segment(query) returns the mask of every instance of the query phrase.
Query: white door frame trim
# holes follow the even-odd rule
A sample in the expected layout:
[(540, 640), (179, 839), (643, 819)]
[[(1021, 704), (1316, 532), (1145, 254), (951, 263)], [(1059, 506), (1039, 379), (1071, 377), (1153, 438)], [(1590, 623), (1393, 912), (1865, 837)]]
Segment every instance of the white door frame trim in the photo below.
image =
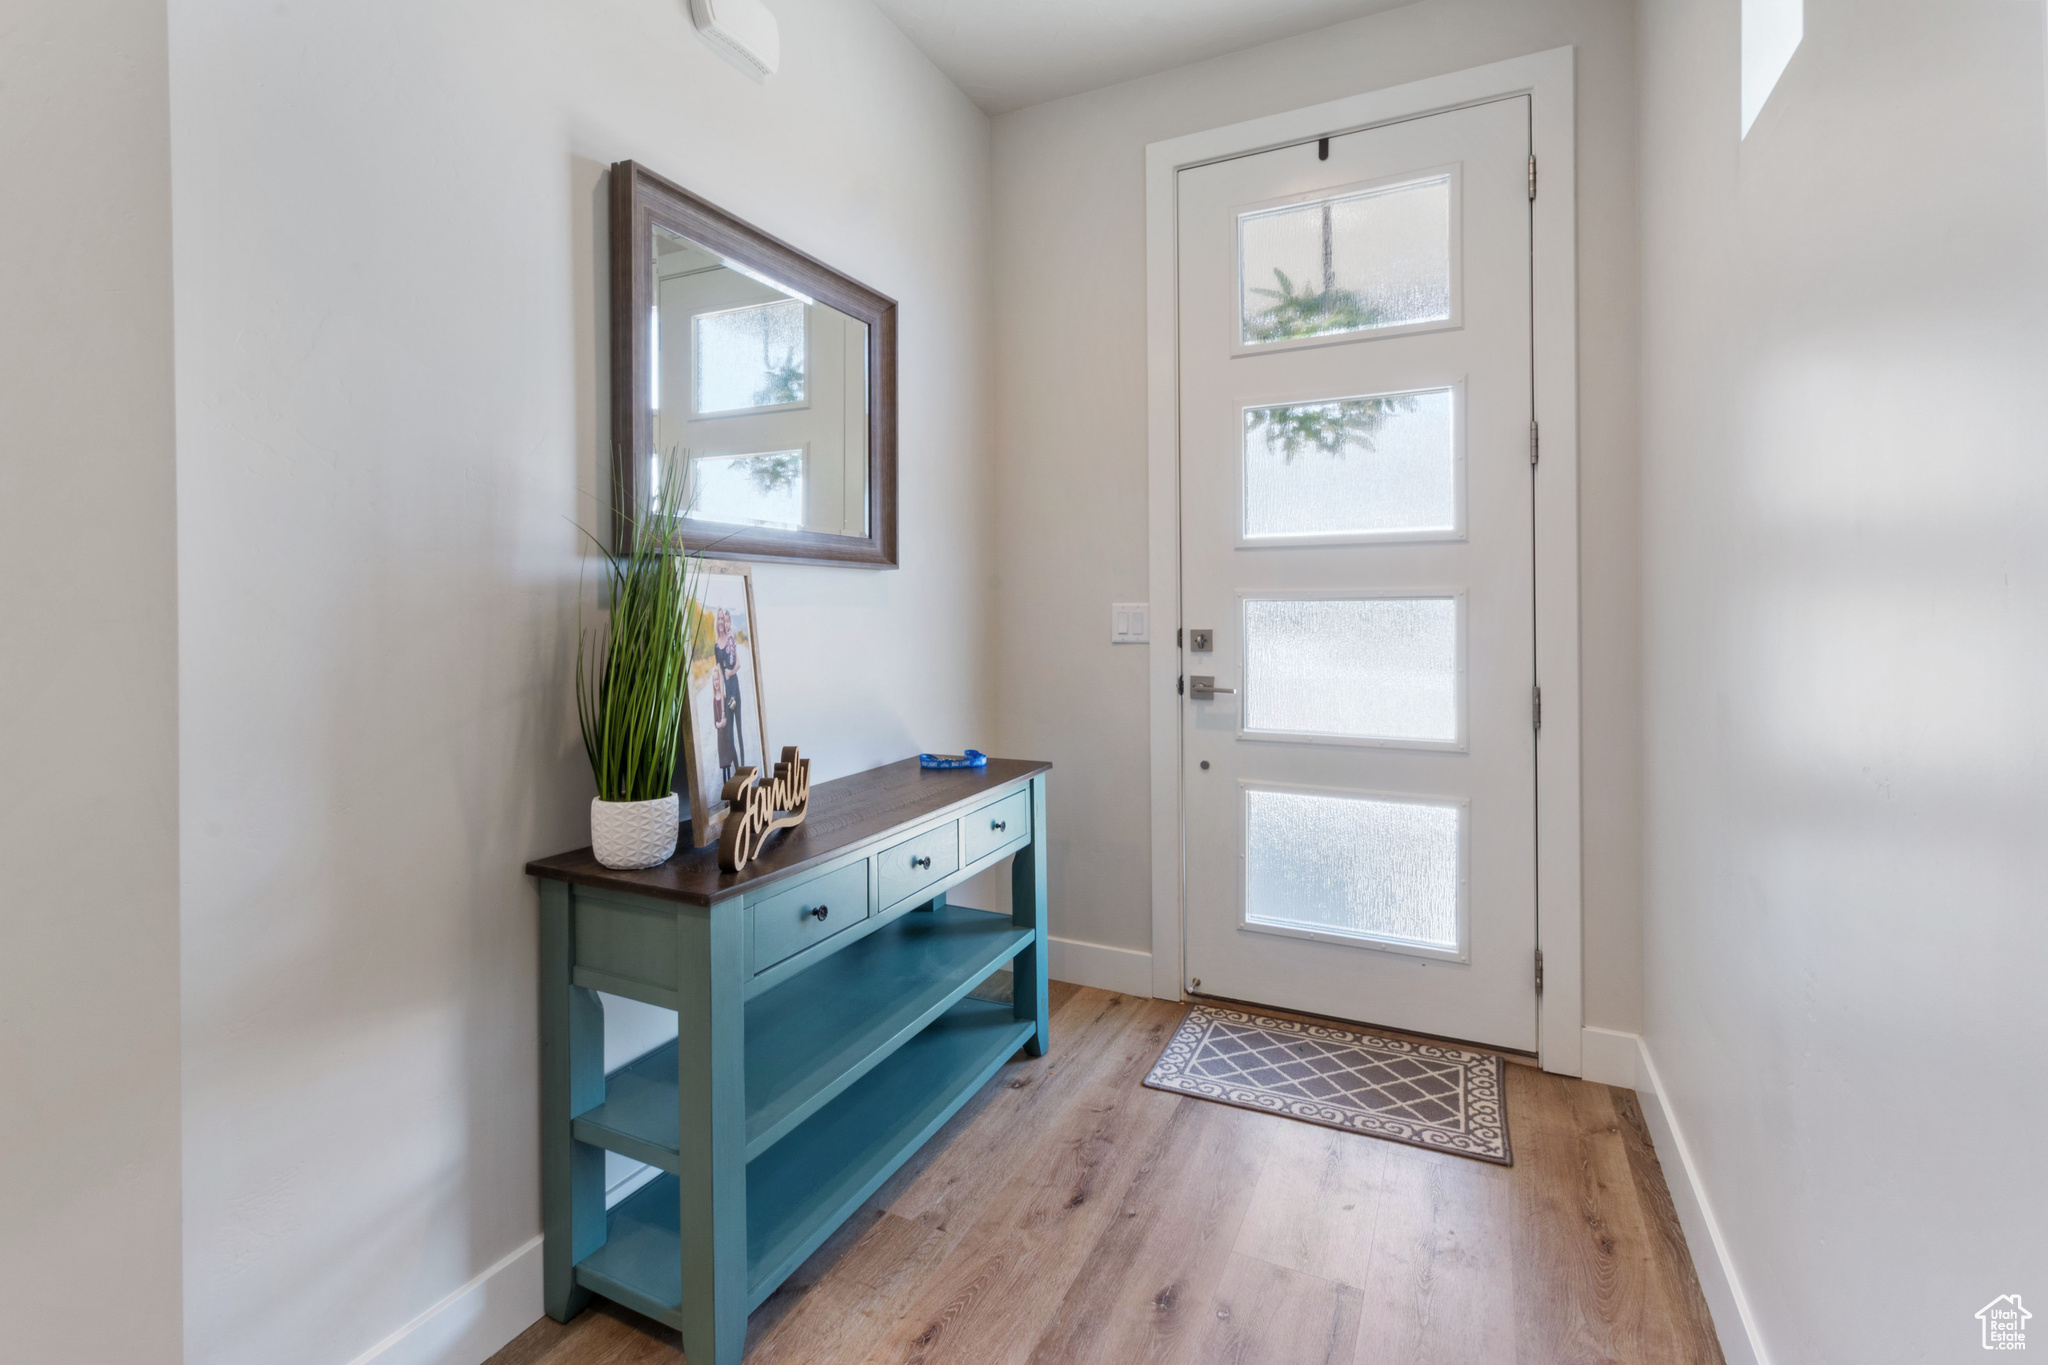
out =
[(1534, 400), (1542, 441), (1535, 481), (1536, 668), (1543, 696), (1537, 779), (1537, 943), (1545, 963), (1544, 988), (1538, 999), (1538, 1056), (1545, 1070), (1580, 1075), (1582, 1026), (1578, 469), (1574, 53), (1565, 47), (1147, 145), (1146, 154), (1148, 342), (1148, 461), (1149, 601), (1162, 631), (1149, 657), (1153, 994), (1180, 1000), (1184, 977), (1183, 935), (1180, 707), (1181, 649), (1165, 647), (1164, 625), (1181, 626), (1178, 427), (1177, 174), (1184, 168), (1514, 95), (1528, 94), (1540, 189), (1532, 208), (1532, 249)]

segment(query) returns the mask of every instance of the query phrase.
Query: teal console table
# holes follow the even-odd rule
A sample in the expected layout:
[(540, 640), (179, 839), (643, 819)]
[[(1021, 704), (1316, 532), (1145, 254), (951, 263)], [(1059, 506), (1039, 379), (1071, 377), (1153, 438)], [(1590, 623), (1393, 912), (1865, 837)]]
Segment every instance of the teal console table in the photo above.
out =
[[(615, 872), (583, 850), (527, 864), (540, 883), (540, 1012), (545, 1309), (566, 1322), (594, 1292), (679, 1329), (693, 1365), (739, 1365), (748, 1315), (1015, 1053), (1047, 1050), (1046, 762), (990, 759), (985, 769), (923, 771), (913, 759), (813, 787), (807, 823), (770, 838), (764, 854), (739, 874), (720, 874), (713, 849), (683, 849), (659, 868)], [(677, 1011), (678, 1040), (606, 1075), (600, 990)], [(1012, 856), (1013, 914), (1003, 916), (946, 904), (948, 888)], [(607, 1211), (603, 1154), (609, 1149), (664, 1173)], [(968, 994), (1001, 966), (1014, 963), (1013, 1002), (993, 1003)]]

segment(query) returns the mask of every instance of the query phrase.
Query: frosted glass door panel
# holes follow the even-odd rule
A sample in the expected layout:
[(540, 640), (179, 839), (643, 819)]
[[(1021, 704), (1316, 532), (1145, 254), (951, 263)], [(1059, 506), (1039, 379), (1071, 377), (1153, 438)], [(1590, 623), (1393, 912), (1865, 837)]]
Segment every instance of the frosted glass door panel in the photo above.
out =
[(804, 451), (792, 450), (744, 455), (695, 457), (691, 462), (693, 481), (690, 514), (697, 519), (724, 524), (800, 529), (804, 526)]
[(1459, 910), (1462, 890), (1462, 810), (1459, 806), (1255, 789), (1246, 791), (1245, 856), (1245, 922), (1348, 936), (1457, 953), (1462, 951)]
[(797, 403), (804, 401), (807, 353), (804, 304), (794, 299), (696, 316), (696, 410), (700, 413), (735, 411)]
[(1250, 346), (1450, 320), (1452, 313), (1452, 183), (1448, 173), (1399, 184), (1239, 215), (1240, 343)]
[(1248, 408), (1244, 409), (1244, 534), (1247, 539), (1404, 533), (1453, 532), (1460, 528), (1453, 390), (1447, 389)]
[(1461, 739), (1458, 600), (1445, 596), (1419, 597), (1245, 599), (1244, 606), (1244, 729), (1248, 732), (1334, 736), (1372, 740), (1454, 743)]

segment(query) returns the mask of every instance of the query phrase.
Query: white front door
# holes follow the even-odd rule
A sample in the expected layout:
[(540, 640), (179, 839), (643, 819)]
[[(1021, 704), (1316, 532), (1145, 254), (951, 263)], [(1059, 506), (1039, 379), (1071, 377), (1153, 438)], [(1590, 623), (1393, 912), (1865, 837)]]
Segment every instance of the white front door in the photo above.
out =
[(1529, 102), (1517, 97), (1183, 170), (1177, 177), (1184, 696), (1182, 710), (1186, 966), (1193, 992), (1523, 1050), (1536, 1047), (1535, 789)]

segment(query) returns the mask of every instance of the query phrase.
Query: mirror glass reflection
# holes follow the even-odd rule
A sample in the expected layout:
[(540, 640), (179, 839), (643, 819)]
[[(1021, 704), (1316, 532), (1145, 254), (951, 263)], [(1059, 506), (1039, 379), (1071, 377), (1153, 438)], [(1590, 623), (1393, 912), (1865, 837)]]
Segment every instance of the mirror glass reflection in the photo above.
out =
[[(654, 227), (652, 406), (655, 460), (684, 459), (691, 521), (720, 525), (771, 528), (855, 537), (868, 536), (869, 413), (867, 324), (772, 282), (661, 226)], [(660, 469), (650, 470), (649, 487), (660, 487)]]

